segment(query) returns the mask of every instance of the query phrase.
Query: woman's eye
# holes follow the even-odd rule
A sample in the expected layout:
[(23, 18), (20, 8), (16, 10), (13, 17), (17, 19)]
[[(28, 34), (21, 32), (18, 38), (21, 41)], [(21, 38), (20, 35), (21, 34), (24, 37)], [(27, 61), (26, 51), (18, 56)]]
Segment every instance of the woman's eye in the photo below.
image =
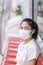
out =
[(23, 29), (23, 27), (20, 27), (20, 29)]
[(23, 28), (26, 30), (29, 30), (29, 28), (27, 27)]
[(26, 27), (24, 28), (27, 30), (30, 28)]

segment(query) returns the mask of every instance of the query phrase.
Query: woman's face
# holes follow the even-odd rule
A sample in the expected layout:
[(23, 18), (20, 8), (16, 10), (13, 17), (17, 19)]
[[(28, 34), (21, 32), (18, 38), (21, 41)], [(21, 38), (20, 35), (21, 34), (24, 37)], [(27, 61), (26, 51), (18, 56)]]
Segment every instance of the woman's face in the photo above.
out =
[(23, 24), (20, 25), (20, 32), (19, 32), (22, 39), (26, 40), (27, 39), (32, 38), (32, 29), (30, 25), (27, 25), (29, 24), (25, 21), (21, 23)]
[(30, 25), (27, 25), (29, 24), (25, 21), (21, 23), (23, 24), (20, 25), (20, 35), (22, 39), (27, 39), (31, 37), (32, 39), (32, 35), (34, 31), (33, 30)]

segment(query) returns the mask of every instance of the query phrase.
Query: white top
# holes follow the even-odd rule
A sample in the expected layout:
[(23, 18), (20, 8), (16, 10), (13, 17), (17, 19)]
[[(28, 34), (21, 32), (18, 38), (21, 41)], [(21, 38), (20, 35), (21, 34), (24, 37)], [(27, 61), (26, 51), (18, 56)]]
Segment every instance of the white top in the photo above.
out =
[(17, 64), (15, 65), (28, 65), (29, 61), (35, 58), (37, 59), (40, 53), (39, 49), (37, 45), (37, 44), (33, 38), (32, 40), (27, 43), (28, 44), (22, 44), (25, 42), (23, 42), (19, 45), (18, 49), (17, 58), (16, 56)]

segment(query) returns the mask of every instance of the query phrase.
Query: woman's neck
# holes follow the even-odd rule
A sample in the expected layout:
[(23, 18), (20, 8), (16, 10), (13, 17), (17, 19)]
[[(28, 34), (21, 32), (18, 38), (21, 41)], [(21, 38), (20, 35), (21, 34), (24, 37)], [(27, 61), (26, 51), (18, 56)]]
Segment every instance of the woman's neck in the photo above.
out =
[(31, 37), (29, 38), (25, 40), (24, 39), (24, 44), (27, 44), (32, 38)]

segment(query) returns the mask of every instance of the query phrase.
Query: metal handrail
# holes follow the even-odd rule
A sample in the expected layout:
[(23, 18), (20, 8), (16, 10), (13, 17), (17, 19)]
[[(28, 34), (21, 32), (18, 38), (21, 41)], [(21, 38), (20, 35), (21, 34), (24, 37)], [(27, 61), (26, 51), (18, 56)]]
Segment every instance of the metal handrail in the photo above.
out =
[[(43, 43), (43, 41), (40, 35), (37, 36), (39, 36), (41, 40), (36, 40), (36, 42), (40, 50), (41, 55), (43, 56), (43, 51), (42, 50), (41, 43)], [(39, 38), (38, 37), (38, 39), (39, 39)]]
[(42, 40), (43, 41), (42, 35), (43, 37), (42, 33), (43, 33), (42, 31), (38, 31), (40, 32), (38, 33)]

